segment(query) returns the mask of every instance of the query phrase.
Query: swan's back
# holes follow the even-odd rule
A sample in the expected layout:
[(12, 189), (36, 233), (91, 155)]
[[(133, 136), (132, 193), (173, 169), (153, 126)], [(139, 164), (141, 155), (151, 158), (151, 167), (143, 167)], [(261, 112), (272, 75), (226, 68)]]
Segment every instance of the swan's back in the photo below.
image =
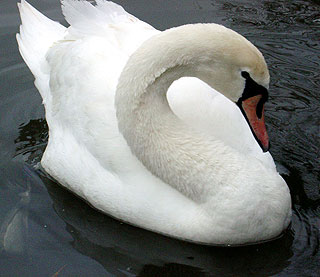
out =
[[(44, 16), (23, 0), (19, 6), (22, 22), (20, 35), (17, 35), (20, 50), (35, 78), (35, 82), (45, 104), (46, 118), (49, 128), (49, 143), (42, 160), (43, 165), (51, 166), (58, 158), (58, 153), (54, 154), (57, 146), (62, 144), (71, 144), (72, 137), (86, 151), (90, 154), (112, 174), (118, 175), (117, 169), (125, 169), (122, 165), (131, 154), (127, 149), (123, 149), (124, 142), (118, 131), (114, 107), (114, 97), (118, 78), (130, 54), (145, 40), (159, 31), (131, 15), (118, 5), (109, 1), (99, 0), (95, 6), (86, 1), (80, 1), (66, 0), (62, 1), (62, 10), (70, 27), (66, 28)], [(48, 156), (52, 148), (54, 156)], [(67, 159), (75, 158), (70, 155)], [(119, 149), (116, 154), (114, 148)], [(63, 138), (68, 137), (69, 141)]]
[[(139, 20), (127, 12), (120, 6), (110, 1), (98, 0), (96, 7), (85, 1), (62, 0), (62, 10), (66, 20), (70, 24), (70, 28), (66, 28), (60, 24), (49, 19), (39, 12), (24, 0), (18, 4), (22, 23), (20, 27), (20, 32), (17, 37), (20, 52), (26, 63), (35, 77), (35, 83), (41, 95), (46, 106), (46, 113), (50, 112), (51, 90), (49, 86), (51, 69), (50, 58), (48, 62), (47, 56), (57, 58), (54, 54), (59, 51), (60, 45), (63, 49), (60, 53), (67, 55), (73, 52), (65, 52), (71, 49), (64, 48), (66, 43), (89, 38), (102, 38), (107, 41), (109, 48), (104, 50), (109, 52), (111, 48), (118, 50), (123, 59), (127, 59), (130, 54), (145, 40), (157, 32), (153, 27)], [(110, 67), (119, 64), (110, 62)], [(91, 50), (83, 48), (83, 52)], [(120, 61), (118, 68), (123, 66)]]

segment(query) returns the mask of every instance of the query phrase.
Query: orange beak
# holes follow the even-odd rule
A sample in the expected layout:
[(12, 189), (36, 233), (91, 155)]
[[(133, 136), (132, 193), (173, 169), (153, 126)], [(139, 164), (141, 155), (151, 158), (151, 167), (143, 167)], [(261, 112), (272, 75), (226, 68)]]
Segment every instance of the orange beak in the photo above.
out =
[(266, 129), (264, 117), (264, 103), (260, 108), (261, 103), (259, 104), (260, 101), (262, 97), (262, 95), (257, 95), (249, 98), (241, 102), (241, 106), (240, 108), (244, 114), (255, 137), (260, 146), (265, 153), (269, 150), (269, 140), (268, 135)]

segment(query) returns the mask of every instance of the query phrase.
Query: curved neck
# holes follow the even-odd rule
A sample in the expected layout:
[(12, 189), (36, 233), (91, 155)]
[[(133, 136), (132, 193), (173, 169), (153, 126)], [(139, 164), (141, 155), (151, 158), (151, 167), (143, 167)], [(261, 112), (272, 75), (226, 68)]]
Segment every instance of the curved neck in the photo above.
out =
[[(201, 203), (211, 194), (213, 189), (218, 189), (218, 186), (212, 186), (207, 184), (219, 184), (223, 178), (225, 182), (228, 177), (225, 173), (232, 166), (234, 170), (238, 166), (235, 160), (226, 166), (222, 167), (219, 157), (224, 155), (225, 150), (229, 153), (233, 151), (226, 145), (192, 129), (176, 117), (171, 110), (167, 102), (166, 93), (173, 81), (185, 76), (201, 77), (205, 76), (193, 59), (196, 55), (192, 49), (177, 47), (169, 49), (175, 45), (165, 45), (169, 50), (159, 54), (157, 49), (161, 49), (161, 34), (156, 47), (149, 42), (147, 46), (143, 45), (129, 60), (120, 77), (115, 100), (119, 129), (134, 154), (145, 166), (152, 173), (193, 200)], [(206, 62), (202, 60), (201, 65), (203, 69)], [(154, 59), (157, 53), (158, 59)]]

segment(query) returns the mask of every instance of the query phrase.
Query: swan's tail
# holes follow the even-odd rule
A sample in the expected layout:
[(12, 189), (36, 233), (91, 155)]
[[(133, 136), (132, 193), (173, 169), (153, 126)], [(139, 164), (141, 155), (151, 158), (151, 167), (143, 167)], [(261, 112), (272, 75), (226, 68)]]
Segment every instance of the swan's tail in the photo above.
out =
[(57, 41), (63, 38), (66, 28), (61, 25), (60, 24), (49, 19), (35, 9), (29, 4), (25, 0), (21, 0), (21, 3), (18, 3), (19, 10), (22, 24), (20, 26), (20, 31), (16, 36), (21, 55), (35, 77), (35, 84), (39, 91), (43, 99), (43, 102), (46, 103), (49, 97), (49, 72), (46, 58), (46, 54), (49, 48)]
[[(75, 39), (87, 36), (101, 36), (110, 40), (117, 41), (122, 45), (132, 44), (139, 36), (148, 36), (147, 31), (149, 31), (153, 34), (155, 30), (152, 26), (140, 20), (126, 11), (119, 5), (107, 0), (95, 0), (96, 5), (84, 0), (61, 0), (62, 10), (66, 20), (70, 25), (68, 32), (68, 39)], [(138, 31), (143, 30), (142, 33)]]
[(104, 0), (95, 0), (96, 5), (94, 5), (89, 2), (85, 0), (61, 0), (62, 7), (62, 11), (67, 21), (70, 25), (79, 29), (87, 30), (85, 29), (94, 30), (99, 29), (107, 24), (128, 23), (136, 22), (140, 22), (140, 20), (128, 13), (119, 5), (110, 1)]

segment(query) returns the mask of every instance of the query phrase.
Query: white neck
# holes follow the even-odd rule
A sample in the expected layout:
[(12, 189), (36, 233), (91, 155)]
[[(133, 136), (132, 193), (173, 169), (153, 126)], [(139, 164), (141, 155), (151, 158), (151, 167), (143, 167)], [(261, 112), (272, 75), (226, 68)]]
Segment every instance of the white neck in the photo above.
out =
[[(217, 189), (222, 181), (228, 182), (228, 173), (231, 168), (236, 172), (240, 164), (235, 155), (227, 164), (222, 164), (218, 157), (234, 154), (234, 150), (224, 144), (192, 129), (186, 125), (173, 114), (167, 102), (166, 93), (173, 81), (185, 76), (197, 77), (208, 83), (214, 83), (215, 88), (221, 88), (221, 74), (215, 78), (208, 73), (214, 70), (208, 66), (214, 62), (215, 53), (209, 54), (213, 46), (199, 41), (191, 34), (199, 35), (196, 30), (191, 30), (187, 36), (185, 34), (179, 37), (179, 33), (176, 29), (167, 31), (144, 43), (130, 58), (120, 77), (115, 100), (119, 128), (133, 152), (149, 171), (187, 196), (197, 202), (205, 202), (212, 192)], [(189, 25), (189, 28), (199, 27), (201, 31), (205, 32), (204, 25)], [(235, 91), (232, 87), (223, 91)], [(217, 48), (223, 46), (217, 44)], [(223, 69), (218, 68), (224, 74)], [(232, 98), (232, 94), (227, 97)]]

